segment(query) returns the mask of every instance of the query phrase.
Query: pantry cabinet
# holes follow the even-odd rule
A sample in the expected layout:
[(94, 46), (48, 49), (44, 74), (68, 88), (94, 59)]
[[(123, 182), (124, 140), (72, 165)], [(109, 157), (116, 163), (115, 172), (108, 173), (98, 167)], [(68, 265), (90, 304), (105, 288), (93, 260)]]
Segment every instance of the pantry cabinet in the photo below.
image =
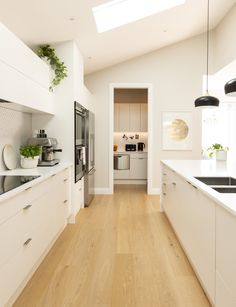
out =
[(141, 103), (115, 103), (114, 106), (114, 131), (117, 132), (147, 132), (147, 104)]
[(0, 203), (0, 239), (1, 243), (0, 264), (0, 306), (11, 305), (14, 301), (40, 263), (50, 247), (67, 223), (70, 203), (69, 194), (69, 170), (67, 169), (57, 174), (53, 175), (44, 181), (32, 187), (27, 189), (16, 196)]
[(147, 178), (147, 156), (145, 155), (138, 154), (136, 155), (132, 155), (131, 153), (130, 160), (130, 179), (142, 180), (146, 180)]

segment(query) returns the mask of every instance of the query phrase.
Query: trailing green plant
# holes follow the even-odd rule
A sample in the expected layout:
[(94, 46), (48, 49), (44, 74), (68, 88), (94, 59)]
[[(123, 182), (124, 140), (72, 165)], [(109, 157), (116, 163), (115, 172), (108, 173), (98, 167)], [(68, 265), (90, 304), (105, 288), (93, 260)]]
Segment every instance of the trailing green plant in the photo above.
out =
[(25, 157), (28, 158), (30, 157), (33, 158), (36, 156), (39, 156), (41, 153), (41, 147), (37, 145), (27, 145), (25, 146), (21, 146), (20, 149), (20, 154)]
[(54, 72), (54, 77), (49, 88), (50, 91), (53, 91), (53, 88), (58, 85), (61, 81), (62, 80), (67, 77), (67, 68), (63, 62), (58, 58), (55, 52), (55, 49), (53, 48), (49, 45), (41, 45), (37, 50), (37, 55), (41, 58), (45, 58), (49, 63), (51, 67)]
[(227, 151), (230, 149), (227, 147), (225, 147), (218, 143), (214, 143), (216, 144), (212, 144), (207, 150), (208, 151), (209, 157), (213, 157), (213, 154), (218, 151)]

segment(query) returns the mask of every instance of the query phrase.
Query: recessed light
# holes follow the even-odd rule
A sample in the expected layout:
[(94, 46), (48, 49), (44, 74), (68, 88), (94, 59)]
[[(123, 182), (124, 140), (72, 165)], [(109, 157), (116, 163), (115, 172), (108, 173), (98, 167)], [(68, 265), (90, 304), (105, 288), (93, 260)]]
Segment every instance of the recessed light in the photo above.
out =
[(69, 18), (69, 21), (75, 21), (75, 19), (76, 18), (73, 17)]
[(112, 0), (100, 5), (93, 7), (92, 9), (98, 31), (99, 33), (104, 32), (109, 30), (132, 22), (155, 14), (172, 8), (184, 4), (185, 0), (130, 0)]

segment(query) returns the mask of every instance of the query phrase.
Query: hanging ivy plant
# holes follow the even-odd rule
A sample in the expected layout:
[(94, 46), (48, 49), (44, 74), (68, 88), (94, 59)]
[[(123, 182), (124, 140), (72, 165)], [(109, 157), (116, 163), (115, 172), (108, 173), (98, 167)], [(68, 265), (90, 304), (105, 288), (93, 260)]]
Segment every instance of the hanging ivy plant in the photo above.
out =
[(54, 72), (54, 77), (49, 88), (50, 91), (53, 91), (53, 88), (58, 85), (61, 81), (62, 80), (67, 77), (67, 68), (63, 62), (58, 58), (55, 52), (55, 51), (56, 50), (49, 45), (41, 45), (37, 50), (37, 54), (40, 58), (44, 58), (47, 60), (51, 67)]

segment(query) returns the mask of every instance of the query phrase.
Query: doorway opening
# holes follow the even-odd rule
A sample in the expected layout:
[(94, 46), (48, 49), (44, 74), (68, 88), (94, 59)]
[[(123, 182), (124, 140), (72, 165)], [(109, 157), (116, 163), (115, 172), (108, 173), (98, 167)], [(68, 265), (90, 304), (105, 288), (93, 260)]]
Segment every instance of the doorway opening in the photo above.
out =
[(110, 166), (109, 171), (110, 178), (109, 182), (110, 186), (110, 192), (113, 193), (114, 189), (114, 185), (145, 185), (147, 193), (151, 195), (152, 183), (152, 164), (151, 145), (152, 141), (151, 116), (150, 117), (152, 106), (152, 88), (151, 84), (143, 84), (138, 83), (134, 84), (111, 84), (110, 89), (110, 155)]

